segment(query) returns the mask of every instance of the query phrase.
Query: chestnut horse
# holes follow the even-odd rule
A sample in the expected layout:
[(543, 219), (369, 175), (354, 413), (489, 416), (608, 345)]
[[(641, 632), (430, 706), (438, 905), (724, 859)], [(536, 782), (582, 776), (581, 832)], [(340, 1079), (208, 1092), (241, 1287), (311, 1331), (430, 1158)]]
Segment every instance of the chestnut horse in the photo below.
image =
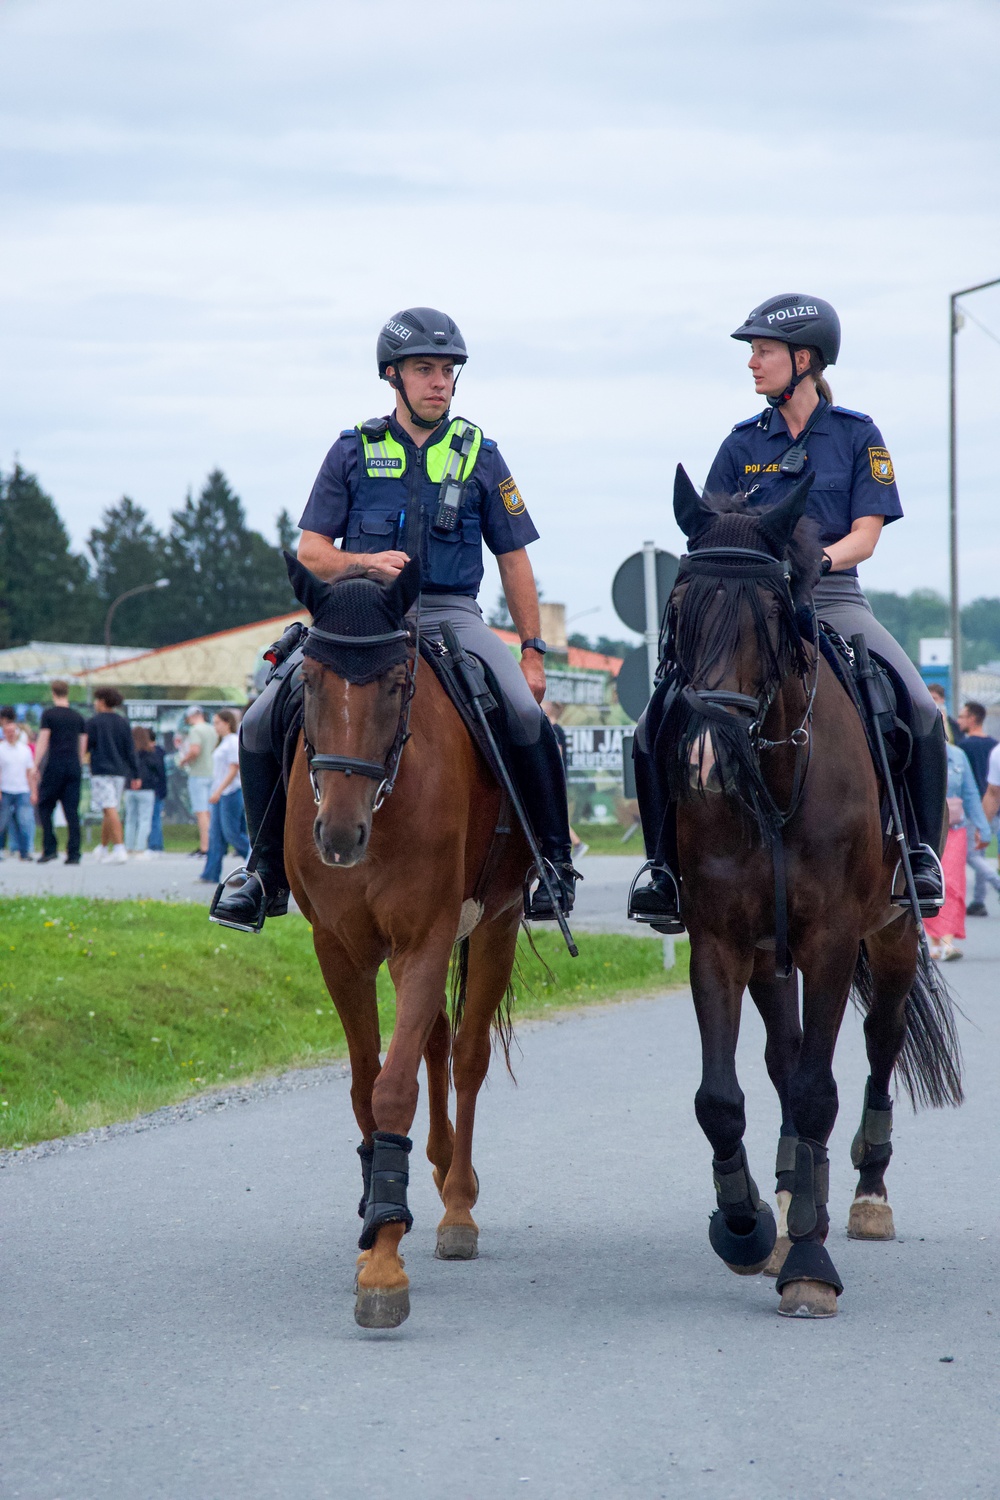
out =
[[(674, 513), (689, 543), (666, 611), (663, 679), (646, 721), (656, 777), (675, 805), (683, 919), (690, 934), (692, 990), (702, 1039), (703, 1071), (695, 1102), (697, 1117), (712, 1146), (718, 1209), (709, 1228), (713, 1249), (737, 1273), (776, 1272), (782, 1313), (803, 1316), (832, 1316), (842, 1284), (827, 1250), (827, 1144), (839, 1107), (831, 1062), (851, 987), (863, 1009), (870, 1075), (851, 1160), (860, 1174), (847, 1232), (855, 1238), (887, 1239), (895, 1234), (884, 1179), (891, 1151), (891, 1078), (896, 1067), (913, 1100), (934, 1105), (962, 1102), (952, 1004), (930, 967), (914, 916), (892, 899), (898, 858), (860, 715), (818, 646), (811, 596), (822, 556), (812, 522), (801, 522), (812, 475), (771, 508), (750, 508), (744, 497), (707, 503), (678, 469)], [(734, 1064), (743, 992), (747, 986), (767, 1028), (766, 1063), (783, 1109), (776, 1169), (780, 1226), (756, 1190), (743, 1145), (746, 1112)], [(788, 978), (782, 978), (774, 949), (795, 961)], [(795, 967), (804, 980), (801, 1023)]]
[[(289, 557), (289, 572), (296, 595), (315, 620), (303, 660), (304, 722), (290, 773), (285, 831), (287, 873), (296, 902), (311, 924), (316, 955), (346, 1035), (352, 1073), (352, 1103), (360, 1131), (364, 1190), (355, 1318), (362, 1327), (397, 1327), (409, 1314), (408, 1283), (398, 1246), (413, 1221), (406, 1203), (410, 1130), (417, 1105), (419, 1064), (425, 1061), (430, 1122), (426, 1150), (445, 1209), (437, 1231), (437, 1256), (448, 1260), (477, 1256), (478, 1227), (471, 1213), (479, 1191), (472, 1155), (476, 1101), (491, 1059), (491, 1028), (510, 985), (530, 854), (516, 825), (500, 828), (501, 792), (429, 664), (421, 666), (404, 619), (419, 590), (419, 563), (414, 559), (388, 587), (359, 574), (328, 585)], [(375, 978), (385, 960), (396, 991), (395, 1025), (383, 1064)], [(449, 966), (457, 942), (461, 982), (454, 1037), (446, 1003)], [(450, 1080), (456, 1089), (455, 1127), (448, 1118)]]

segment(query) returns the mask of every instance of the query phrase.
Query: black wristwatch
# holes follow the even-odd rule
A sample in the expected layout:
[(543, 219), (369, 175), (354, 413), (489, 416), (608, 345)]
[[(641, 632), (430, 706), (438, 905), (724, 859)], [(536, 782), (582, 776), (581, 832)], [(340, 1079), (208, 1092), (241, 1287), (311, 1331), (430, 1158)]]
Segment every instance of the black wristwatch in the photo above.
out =
[(833, 562), (829, 555), (824, 552), (820, 568), (820, 575), (823, 577), (829, 575), (833, 567)]
[(526, 650), (531, 649), (542, 655), (546, 654), (548, 648), (545, 641), (536, 637), (525, 640), (521, 642), (521, 649), (522, 653)]

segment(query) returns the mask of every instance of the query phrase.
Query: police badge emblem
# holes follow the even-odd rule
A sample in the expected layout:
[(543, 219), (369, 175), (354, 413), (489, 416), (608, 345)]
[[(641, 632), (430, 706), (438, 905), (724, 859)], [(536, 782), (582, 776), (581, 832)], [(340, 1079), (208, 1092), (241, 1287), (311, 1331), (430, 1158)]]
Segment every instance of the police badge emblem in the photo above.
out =
[(512, 476), (508, 476), (500, 481), (499, 488), (500, 495), (507, 512), (513, 516), (521, 515), (525, 510), (525, 505), (514, 480)]
[(883, 447), (868, 447), (872, 477), (879, 483), (887, 485), (894, 483), (894, 473), (892, 461), (887, 449)]

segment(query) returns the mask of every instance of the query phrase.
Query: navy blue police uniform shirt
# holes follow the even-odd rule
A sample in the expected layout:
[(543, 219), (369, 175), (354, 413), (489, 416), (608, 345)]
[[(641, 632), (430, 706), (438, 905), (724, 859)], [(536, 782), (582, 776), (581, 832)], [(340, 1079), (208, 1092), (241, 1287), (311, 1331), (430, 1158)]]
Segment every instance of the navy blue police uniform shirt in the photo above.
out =
[[(522, 549), (539, 537), (506, 464), (493, 441), (484, 439), (473, 474), (466, 486), (462, 502), (462, 514), (473, 512), (478, 520), (483, 540), (495, 556)], [(353, 431), (338, 438), (324, 460), (299, 523), (300, 527), (339, 541), (344, 538), (349, 514), (357, 498), (359, 436)], [(467, 549), (477, 551), (460, 582), (436, 587), (433, 575), (423, 581), (424, 592), (464, 593), (476, 598), (482, 577), (482, 549)], [(417, 447), (392, 414), (388, 422), (392, 436), (410, 450)], [(393, 549), (390, 539), (385, 550)]]
[[(863, 516), (883, 516), (886, 524), (903, 516), (891, 459), (880, 432), (868, 415), (828, 404), (805, 439), (806, 463), (801, 473), (816, 473), (805, 512), (818, 522), (822, 545), (827, 546), (848, 535), (854, 521)], [(720, 447), (705, 484), (706, 494), (749, 494), (752, 503), (768, 505), (779, 499), (802, 475), (783, 475), (776, 471), (782, 456), (793, 442), (780, 410), (768, 407), (764, 413), (738, 423)], [(837, 572), (857, 576), (857, 567)]]

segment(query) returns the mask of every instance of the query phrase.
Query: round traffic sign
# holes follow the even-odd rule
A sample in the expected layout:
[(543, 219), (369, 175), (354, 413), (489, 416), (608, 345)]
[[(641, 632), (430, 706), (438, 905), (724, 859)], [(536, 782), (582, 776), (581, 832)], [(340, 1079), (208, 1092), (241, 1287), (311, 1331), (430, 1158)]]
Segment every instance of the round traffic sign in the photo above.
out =
[[(638, 551), (625, 560), (616, 572), (612, 587), (612, 602), (620, 618), (629, 629), (645, 634), (646, 618), (644, 575), (644, 554)], [(675, 581), (679, 565), (679, 558), (664, 550), (656, 549), (657, 596), (656, 616), (659, 621)]]
[(625, 657), (615, 684), (619, 702), (629, 716), (634, 720), (638, 721), (649, 700), (648, 661), (647, 648), (644, 644), (631, 650)]

